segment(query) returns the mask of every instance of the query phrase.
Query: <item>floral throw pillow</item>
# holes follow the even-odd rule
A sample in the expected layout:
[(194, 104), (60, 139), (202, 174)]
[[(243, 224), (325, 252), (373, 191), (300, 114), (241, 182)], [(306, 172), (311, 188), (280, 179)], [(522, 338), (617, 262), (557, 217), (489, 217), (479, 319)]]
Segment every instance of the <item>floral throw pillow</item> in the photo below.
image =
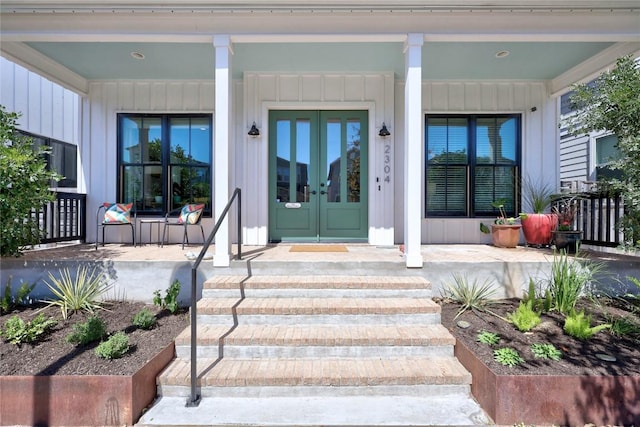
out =
[(116, 203), (104, 203), (103, 205), (106, 209), (104, 214), (103, 223), (122, 223), (124, 224), (131, 223), (131, 211), (133, 203), (126, 204)]
[(199, 220), (204, 208), (204, 204), (186, 204), (182, 209), (179, 217), (177, 222), (180, 223), (196, 224)]

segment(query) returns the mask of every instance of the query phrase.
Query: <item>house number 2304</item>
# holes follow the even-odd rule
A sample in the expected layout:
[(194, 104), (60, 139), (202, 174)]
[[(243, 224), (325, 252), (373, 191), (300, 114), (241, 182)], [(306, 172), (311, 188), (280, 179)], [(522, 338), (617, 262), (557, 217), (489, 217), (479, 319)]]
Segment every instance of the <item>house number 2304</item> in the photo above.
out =
[(384, 182), (390, 183), (391, 181), (391, 174), (392, 170), (391, 161), (391, 145), (389, 144), (385, 144), (384, 147)]

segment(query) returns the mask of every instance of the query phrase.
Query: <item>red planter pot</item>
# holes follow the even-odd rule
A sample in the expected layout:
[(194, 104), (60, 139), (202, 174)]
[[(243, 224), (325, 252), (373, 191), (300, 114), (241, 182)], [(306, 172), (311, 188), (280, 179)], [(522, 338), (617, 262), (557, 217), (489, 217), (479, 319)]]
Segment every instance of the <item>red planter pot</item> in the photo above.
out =
[(527, 217), (521, 219), (522, 228), (526, 244), (534, 246), (549, 246), (553, 236), (553, 232), (557, 225), (557, 215), (549, 213), (550, 214), (527, 214)]

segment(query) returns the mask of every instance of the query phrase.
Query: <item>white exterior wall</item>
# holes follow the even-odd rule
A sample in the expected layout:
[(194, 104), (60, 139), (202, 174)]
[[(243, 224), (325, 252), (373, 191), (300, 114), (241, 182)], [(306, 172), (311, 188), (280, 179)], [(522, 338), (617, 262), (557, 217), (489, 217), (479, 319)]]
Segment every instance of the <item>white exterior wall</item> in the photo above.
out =
[[(393, 74), (267, 74), (247, 73), (244, 80), (245, 114), (237, 142), (237, 182), (243, 189), (245, 211), (243, 243), (254, 245), (265, 245), (268, 240), (268, 114), (270, 109), (342, 109), (369, 110), (369, 243), (376, 245), (392, 245), (394, 236), (394, 203), (394, 182), (397, 176), (401, 176), (401, 170), (391, 171), (391, 182), (384, 182), (385, 146), (394, 147), (395, 129), (390, 126), (391, 136), (384, 138), (377, 135), (383, 122), (389, 125), (394, 122), (394, 79)], [(254, 120), (261, 134), (258, 138), (247, 137), (247, 132)], [(389, 164), (394, 165), (391, 157)]]
[(80, 130), (79, 119), (80, 96), (4, 58), (0, 56), (0, 76), (2, 74), (0, 90), (0, 104), (4, 106), (8, 112), (16, 112), (21, 114), (18, 124), (19, 129), (34, 134), (73, 144), (78, 145)]
[[(214, 82), (210, 81), (98, 81), (90, 83), (89, 95), (83, 105), (84, 123), (88, 123), (83, 133), (81, 152), (83, 163), (91, 166), (84, 169), (87, 183), (87, 241), (95, 241), (95, 214), (99, 205), (104, 202), (120, 202), (117, 198), (117, 113), (124, 112), (157, 113), (213, 113), (214, 99)], [(109, 241), (117, 241), (130, 242), (130, 231), (123, 227), (114, 227), (109, 233)], [(205, 219), (202, 223), (212, 229), (211, 219)], [(145, 240), (150, 236), (142, 236)]]
[[(534, 179), (540, 178), (556, 187), (558, 180), (558, 167), (556, 142), (558, 131), (556, 125), (557, 112), (556, 101), (550, 98), (545, 82), (490, 82), (486, 81), (462, 82), (424, 81), (422, 89), (424, 114), (443, 113), (460, 114), (483, 113), (522, 113), (522, 177), (530, 176)], [(490, 243), (490, 236), (483, 234), (479, 231), (479, 224), (483, 219), (467, 218), (424, 218), (424, 173), (425, 169), (423, 152), (422, 176), (415, 178), (416, 185), (422, 185), (422, 219), (421, 240), (422, 244), (459, 243)], [(402, 216), (396, 212), (396, 230), (402, 230)], [(403, 197), (402, 185), (396, 185), (396, 196), (400, 201)], [(403, 147), (399, 146), (396, 152), (396, 158), (403, 158)], [(403, 82), (397, 82), (396, 94), (402, 93)], [(402, 235), (396, 231), (396, 242), (401, 243)], [(396, 98), (397, 107), (401, 105)], [(401, 135), (398, 140), (403, 140)]]

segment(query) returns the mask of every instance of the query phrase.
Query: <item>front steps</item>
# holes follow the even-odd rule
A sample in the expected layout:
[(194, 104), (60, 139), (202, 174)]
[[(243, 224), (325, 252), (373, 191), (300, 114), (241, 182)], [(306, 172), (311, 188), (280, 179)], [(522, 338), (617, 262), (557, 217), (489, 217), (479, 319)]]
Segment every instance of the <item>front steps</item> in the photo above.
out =
[[(440, 323), (440, 307), (432, 301), (430, 284), (422, 277), (348, 276), (228, 276), (212, 278), (204, 283), (202, 299), (198, 302), (197, 342), (199, 391), (203, 399), (198, 408), (183, 408), (190, 393), (190, 327), (176, 339), (176, 358), (158, 378), (158, 393), (162, 398), (140, 421), (141, 425), (330, 425), (467, 425), (487, 422), (482, 411), (470, 397), (471, 376), (453, 356), (454, 339)], [(211, 413), (201, 409), (216, 402)]]

